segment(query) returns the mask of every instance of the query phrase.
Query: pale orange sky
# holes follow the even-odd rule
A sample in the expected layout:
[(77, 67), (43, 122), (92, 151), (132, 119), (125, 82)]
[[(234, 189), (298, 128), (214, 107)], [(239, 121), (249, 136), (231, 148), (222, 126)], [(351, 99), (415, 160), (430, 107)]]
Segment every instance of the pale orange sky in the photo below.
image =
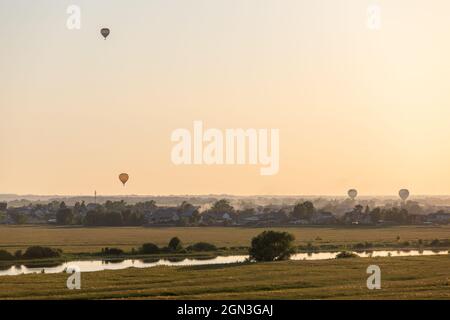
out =
[[(349, 187), (358, 188), (360, 195), (395, 194), (402, 187), (409, 188), (413, 194), (450, 194), (450, 57), (450, 2), (446, 0), (425, 1), (421, 0), (370, 1), (360, 0), (213, 0), (96, 1), (4, 0), (0, 2), (0, 104), (0, 193), (39, 194), (108, 194), (201, 194), (219, 193), (240, 194), (344, 194)], [(171, 132), (178, 128), (192, 129), (193, 120), (202, 120), (207, 128), (280, 128), (280, 172), (274, 176), (259, 176), (259, 166), (176, 166), (171, 163)], [(372, 31), (366, 27), (366, 8), (374, 2), (382, 9), (382, 30)], [(82, 11), (82, 30), (69, 31), (66, 26), (68, 4), (79, 4)], [(105, 25), (112, 29), (107, 41), (102, 40), (98, 30)], [(116, 176), (123, 171), (131, 175), (124, 189)]]

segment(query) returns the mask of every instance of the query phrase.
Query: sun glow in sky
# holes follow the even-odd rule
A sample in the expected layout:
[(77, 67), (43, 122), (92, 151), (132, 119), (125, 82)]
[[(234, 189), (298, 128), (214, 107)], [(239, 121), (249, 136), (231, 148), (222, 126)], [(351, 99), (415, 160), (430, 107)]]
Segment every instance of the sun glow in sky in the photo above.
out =
[[(349, 187), (357, 188), (361, 195), (396, 194), (400, 187), (409, 188), (413, 194), (450, 194), (450, 18), (450, 2), (446, 0), (425, 1), (421, 0), (282, 0), (166, 0), (138, 1), (100, 0), (94, 1), (0, 0), (0, 193), (41, 194), (108, 194), (338, 194), (343, 195)], [(201, 120), (207, 128), (275, 128), (280, 130), (280, 170), (276, 176), (260, 176), (258, 166), (175, 166), (171, 161), (171, 132), (178, 128), (192, 129), (194, 120)], [(71, 3), (81, 7), (82, 30), (68, 30), (66, 9)], [(380, 31), (367, 29), (367, 7), (375, 2), (382, 10)], [(130, 173), (130, 179), (125, 189), (117, 177), (120, 172)], [(103, 40), (98, 30), (106, 25), (112, 30), (109, 39)]]

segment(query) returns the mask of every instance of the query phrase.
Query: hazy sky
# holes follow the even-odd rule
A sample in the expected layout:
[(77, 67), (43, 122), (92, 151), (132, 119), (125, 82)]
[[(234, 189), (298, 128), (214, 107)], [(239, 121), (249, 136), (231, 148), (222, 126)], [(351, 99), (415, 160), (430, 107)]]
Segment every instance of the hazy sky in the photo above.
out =
[[(357, 188), (361, 194), (395, 194), (400, 187), (410, 188), (412, 194), (450, 194), (450, 1), (446, 0), (167, 0), (85, 0), (0, 0), (0, 193), (43, 194), (92, 194), (95, 189), (100, 194), (198, 194), (221, 193), (244, 194), (344, 194), (349, 187)], [(280, 172), (274, 176), (259, 176), (259, 166), (174, 166), (170, 159), (170, 133), (177, 128), (192, 128), (193, 120), (202, 120), (205, 126), (217, 128), (280, 128)], [(368, 4), (379, 4), (382, 11), (382, 30), (372, 32), (366, 25)], [(82, 29), (69, 31), (66, 27), (67, 8), (71, 3), (81, 6)], [(123, 188), (116, 176), (122, 171), (130, 173), (130, 182)], [(98, 30), (104, 26), (111, 27), (111, 35), (105, 42)]]

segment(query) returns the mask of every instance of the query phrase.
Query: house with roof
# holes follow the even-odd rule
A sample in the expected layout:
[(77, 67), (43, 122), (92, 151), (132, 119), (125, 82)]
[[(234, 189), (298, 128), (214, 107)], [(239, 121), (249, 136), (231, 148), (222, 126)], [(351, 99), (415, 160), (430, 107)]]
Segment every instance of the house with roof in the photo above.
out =
[(319, 211), (314, 213), (310, 220), (311, 224), (322, 225), (324, 225), (335, 224), (337, 221), (336, 217), (330, 212), (323, 212)]
[(177, 223), (180, 219), (180, 216), (178, 212), (178, 208), (174, 207), (168, 207), (164, 208), (159, 208), (155, 211), (150, 214), (148, 218), (148, 223), (151, 224), (155, 225), (164, 224), (173, 224)]
[(178, 214), (181, 220), (182, 219), (187, 219), (188, 221), (192, 221), (199, 213), (200, 206), (189, 206), (188, 208), (182, 209), (181, 208), (178, 210)]
[(229, 224), (233, 223), (233, 219), (231, 214), (226, 212), (225, 213), (221, 212), (214, 212), (208, 211), (201, 214), (200, 217), (199, 223), (201, 224), (212, 225), (218, 225)]
[(438, 211), (440, 212), (433, 213), (428, 215), (426, 220), (429, 222), (439, 224), (446, 224), (450, 223), (450, 213), (442, 212), (444, 211)]

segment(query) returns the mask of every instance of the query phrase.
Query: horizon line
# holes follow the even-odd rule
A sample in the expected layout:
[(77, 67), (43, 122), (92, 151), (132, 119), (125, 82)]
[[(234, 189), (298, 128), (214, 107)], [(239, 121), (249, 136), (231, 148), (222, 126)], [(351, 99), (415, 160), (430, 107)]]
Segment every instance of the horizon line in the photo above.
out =
[[(232, 197), (344, 197), (348, 198), (347, 194), (275, 194), (235, 194), (222, 193), (218, 194), (158, 194), (160, 195), (152, 194), (109, 194), (101, 195), (97, 194), (96, 197), (227, 197), (225, 196)], [(4, 193), (0, 193), (0, 197), (3, 196), (32, 197), (90, 197), (94, 198), (96, 195), (78, 194), (80, 195), (72, 194), (26, 194)], [(398, 197), (398, 194), (358, 194), (357, 198), (370, 197)], [(450, 194), (413, 194), (408, 198), (421, 197), (450, 197)]]

